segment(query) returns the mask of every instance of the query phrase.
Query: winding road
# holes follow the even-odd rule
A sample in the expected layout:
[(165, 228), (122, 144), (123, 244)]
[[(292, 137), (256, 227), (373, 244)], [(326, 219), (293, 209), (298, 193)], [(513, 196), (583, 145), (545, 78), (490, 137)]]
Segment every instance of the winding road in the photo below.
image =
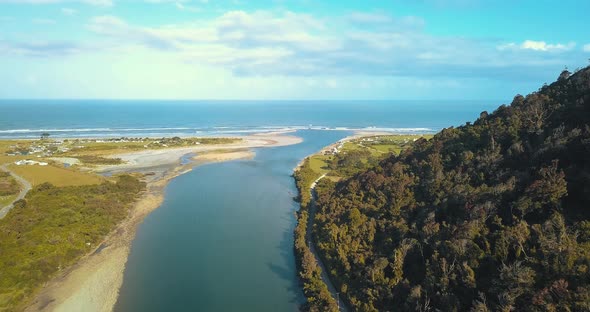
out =
[(311, 194), (311, 198), (309, 208), (309, 214), (308, 223), (306, 229), (306, 239), (310, 250), (321, 269), (321, 277), (323, 281), (327, 286), (334, 299), (337, 303), (340, 311), (348, 312), (349, 310), (343, 302), (339, 299), (339, 293), (332, 282), (329, 277), (328, 271), (326, 267), (318, 253), (313, 242), (312, 237), (312, 232), (313, 222), (317, 208), (315, 203), (317, 195), (315, 191), (315, 188), (318, 182), (326, 176), (326, 174), (323, 174), (311, 184), (310, 190)]
[(32, 188), (31, 184), (28, 181), (21, 177), (16, 174), (9, 169), (8, 170), (7, 164), (2, 164), (4, 165), (0, 165), (0, 170), (7, 172), (10, 174), (21, 184), (22, 188), (18, 195), (13, 202), (5, 206), (0, 209), (0, 219), (4, 218), (5, 215), (14, 207), (14, 203), (19, 200), (23, 199), (26, 195)]

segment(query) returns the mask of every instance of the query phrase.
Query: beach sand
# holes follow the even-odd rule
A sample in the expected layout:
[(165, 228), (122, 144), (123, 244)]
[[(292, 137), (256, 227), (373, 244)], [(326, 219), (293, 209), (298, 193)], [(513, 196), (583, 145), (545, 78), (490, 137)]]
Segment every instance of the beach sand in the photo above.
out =
[[(303, 141), (297, 137), (274, 133), (244, 137), (244, 140), (236, 144), (210, 145), (185, 148), (161, 150), (149, 150), (111, 156), (123, 159), (126, 163), (115, 166), (104, 166), (95, 170), (108, 173), (129, 172), (148, 172), (153, 173), (148, 180), (145, 193), (132, 209), (129, 216), (110, 233), (101, 245), (78, 261), (75, 265), (65, 270), (48, 282), (27, 306), (26, 311), (112, 311), (118, 297), (119, 290), (122, 285), (125, 267), (133, 239), (138, 226), (148, 214), (160, 206), (163, 200), (163, 192), (168, 181), (179, 175), (187, 172), (197, 165), (214, 162), (253, 158), (254, 152), (249, 148), (260, 147), (270, 147), (296, 144)], [(191, 153), (195, 154), (192, 163), (181, 165), (180, 158)]]
[(220, 162), (238, 159), (252, 159), (255, 155), (254, 151), (248, 150), (243, 151), (239, 151), (219, 152), (212, 152), (208, 153), (200, 154), (192, 158), (197, 162), (197, 164), (204, 163), (216, 162)]

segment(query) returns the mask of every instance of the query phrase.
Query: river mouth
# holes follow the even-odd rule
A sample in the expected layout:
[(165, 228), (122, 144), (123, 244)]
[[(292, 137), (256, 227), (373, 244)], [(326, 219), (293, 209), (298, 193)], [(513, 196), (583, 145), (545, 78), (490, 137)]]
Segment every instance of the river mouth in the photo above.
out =
[(255, 159), (202, 165), (172, 180), (166, 189), (164, 203), (146, 218), (138, 229), (125, 270), (124, 279), (115, 311), (160, 311), (164, 310), (225, 311), (297, 311), (304, 300), (297, 275), (293, 250), (293, 232), (296, 222), (294, 214), (299, 208), (292, 195), (297, 193), (291, 173), (293, 169), (302, 158), (350, 134), (343, 131), (323, 131), (303, 130), (294, 134), (305, 139), (302, 143), (290, 146), (257, 149)]

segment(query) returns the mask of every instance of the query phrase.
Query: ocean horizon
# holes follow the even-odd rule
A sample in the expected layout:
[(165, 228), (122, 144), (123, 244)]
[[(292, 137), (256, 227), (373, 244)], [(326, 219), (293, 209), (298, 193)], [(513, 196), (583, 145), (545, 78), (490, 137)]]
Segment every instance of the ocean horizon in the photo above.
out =
[(39, 137), (43, 133), (48, 133), (54, 138), (123, 137), (218, 136), (230, 136), (279, 131), (309, 130), (378, 131), (401, 133), (435, 133), (443, 128), (460, 125), (468, 121), (476, 119), (481, 111), (493, 109), (500, 104), (493, 101), (437, 101), (260, 101), (122, 100), (0, 100), (0, 139), (30, 139)]

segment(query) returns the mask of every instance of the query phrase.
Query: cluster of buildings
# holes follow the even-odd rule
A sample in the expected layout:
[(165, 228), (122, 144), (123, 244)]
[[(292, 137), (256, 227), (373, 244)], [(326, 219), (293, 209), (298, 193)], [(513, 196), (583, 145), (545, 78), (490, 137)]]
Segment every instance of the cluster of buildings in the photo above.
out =
[(174, 137), (172, 138), (163, 138), (158, 140), (152, 141), (147, 144), (143, 145), (144, 148), (154, 147), (154, 146), (158, 147), (162, 147), (177, 146), (180, 144), (190, 144), (199, 145), (202, 143), (198, 141), (191, 141), (193, 140), (187, 141), (182, 139), (178, 137)]
[(46, 166), (49, 164), (46, 162), (42, 162), (30, 160), (20, 160), (15, 162), (14, 163), (14, 164), (19, 166), (24, 165), (33, 165)]
[(10, 150), (5, 154), (8, 156), (18, 156), (35, 155), (38, 157), (49, 157), (56, 153), (62, 153), (66, 152), (71, 149), (63, 145), (63, 141), (55, 141), (51, 142), (45, 142), (41, 144), (33, 144), (28, 147), (24, 147), (16, 145), (10, 146)]
[(178, 137), (172, 138), (162, 138), (157, 140), (146, 138), (123, 138), (95, 139), (91, 139), (49, 140), (31, 141), (30, 145), (18, 144), (12, 145), (6, 153), (7, 156), (35, 156), (39, 158), (44, 157), (51, 157), (57, 154), (65, 153), (73, 149), (85, 148), (84, 144), (91, 143), (115, 143), (138, 142), (145, 143), (143, 148), (158, 147), (164, 147), (175, 146), (184, 143), (199, 145), (202, 142), (194, 141), (190, 141), (186, 142), (182, 139)]
[(342, 150), (344, 143), (343, 139), (342, 141), (341, 139), (336, 146), (329, 148), (328, 149), (324, 151), (324, 155), (336, 155)]
[[(143, 145), (144, 148), (157, 147), (166, 147), (178, 145), (179, 143), (183, 143), (183, 139), (179, 137), (167, 138), (156, 139), (152, 138), (145, 138), (137, 137), (139, 138), (127, 137), (123, 137), (119, 138), (95, 139), (76, 139), (74, 143), (126, 143), (130, 142), (135, 143), (147, 143)], [(201, 144), (200, 142), (194, 142), (195, 146)]]

